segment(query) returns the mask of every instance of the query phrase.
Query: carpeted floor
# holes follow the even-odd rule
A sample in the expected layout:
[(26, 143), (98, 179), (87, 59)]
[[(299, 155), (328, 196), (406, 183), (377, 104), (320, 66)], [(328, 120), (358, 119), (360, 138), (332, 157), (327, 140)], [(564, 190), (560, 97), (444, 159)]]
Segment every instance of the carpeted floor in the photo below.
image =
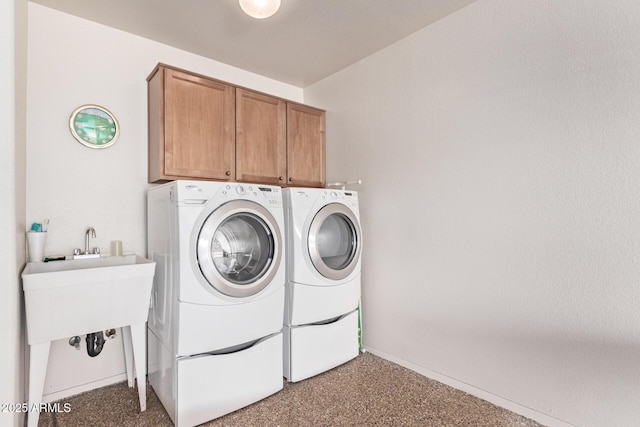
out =
[[(285, 383), (282, 391), (240, 410), (204, 424), (208, 427), (226, 426), (259, 427), (271, 426), (275, 427), (402, 426), (438, 427), (453, 426), (515, 426), (532, 427), (540, 424), (465, 393), (432, 380), (366, 352), (344, 365), (307, 380), (296, 383)], [(110, 426), (168, 427), (173, 425), (171, 421), (151, 387), (147, 386), (147, 411), (139, 413), (137, 390), (128, 388), (124, 382), (62, 400), (61, 404), (68, 403), (71, 410), (67, 412), (41, 413), (39, 426), (51, 427)]]

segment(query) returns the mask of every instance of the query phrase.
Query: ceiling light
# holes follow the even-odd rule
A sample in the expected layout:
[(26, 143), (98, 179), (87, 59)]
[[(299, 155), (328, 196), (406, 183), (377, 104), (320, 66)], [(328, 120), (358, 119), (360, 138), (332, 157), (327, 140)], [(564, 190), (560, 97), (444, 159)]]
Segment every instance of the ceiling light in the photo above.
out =
[(267, 18), (271, 16), (277, 12), (281, 4), (281, 0), (239, 0), (240, 6), (245, 13), (250, 16), (257, 19), (263, 19)]

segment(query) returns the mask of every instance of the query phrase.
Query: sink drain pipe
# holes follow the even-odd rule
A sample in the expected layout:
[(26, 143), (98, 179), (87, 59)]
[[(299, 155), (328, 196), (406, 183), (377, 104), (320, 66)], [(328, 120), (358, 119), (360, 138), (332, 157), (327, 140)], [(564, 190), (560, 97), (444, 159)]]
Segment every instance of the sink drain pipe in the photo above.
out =
[(94, 357), (98, 356), (101, 352), (104, 346), (105, 342), (104, 335), (102, 331), (87, 334), (86, 338), (87, 348), (87, 352), (90, 357)]

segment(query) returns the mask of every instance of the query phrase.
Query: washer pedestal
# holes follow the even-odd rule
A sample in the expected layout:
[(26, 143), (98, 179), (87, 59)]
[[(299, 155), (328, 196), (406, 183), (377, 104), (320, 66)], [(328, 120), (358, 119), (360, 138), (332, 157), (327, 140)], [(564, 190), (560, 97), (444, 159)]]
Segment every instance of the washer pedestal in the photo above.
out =
[(189, 427), (209, 421), (249, 405), (283, 389), (282, 370), (282, 333), (279, 332), (259, 340), (249, 347), (242, 350), (226, 353), (210, 353), (176, 358), (160, 341), (150, 329), (149, 331), (149, 381), (176, 427)]

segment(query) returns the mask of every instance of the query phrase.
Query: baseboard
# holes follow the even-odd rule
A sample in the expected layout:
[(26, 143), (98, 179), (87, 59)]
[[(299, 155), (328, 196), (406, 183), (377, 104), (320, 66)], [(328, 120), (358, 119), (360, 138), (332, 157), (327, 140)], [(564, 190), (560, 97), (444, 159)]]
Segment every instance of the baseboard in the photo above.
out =
[(96, 381), (84, 384), (78, 386), (44, 395), (42, 397), (42, 403), (49, 403), (58, 401), (65, 398), (83, 393), (95, 389), (103, 387), (125, 381), (127, 381), (126, 373), (123, 373)]
[(366, 351), (418, 373), (426, 377), (467, 393), (486, 401), (535, 421), (549, 427), (575, 427), (574, 425), (558, 419), (552, 416), (540, 412), (471, 385), (423, 367), (399, 358), (380, 350), (370, 347), (365, 344)]

